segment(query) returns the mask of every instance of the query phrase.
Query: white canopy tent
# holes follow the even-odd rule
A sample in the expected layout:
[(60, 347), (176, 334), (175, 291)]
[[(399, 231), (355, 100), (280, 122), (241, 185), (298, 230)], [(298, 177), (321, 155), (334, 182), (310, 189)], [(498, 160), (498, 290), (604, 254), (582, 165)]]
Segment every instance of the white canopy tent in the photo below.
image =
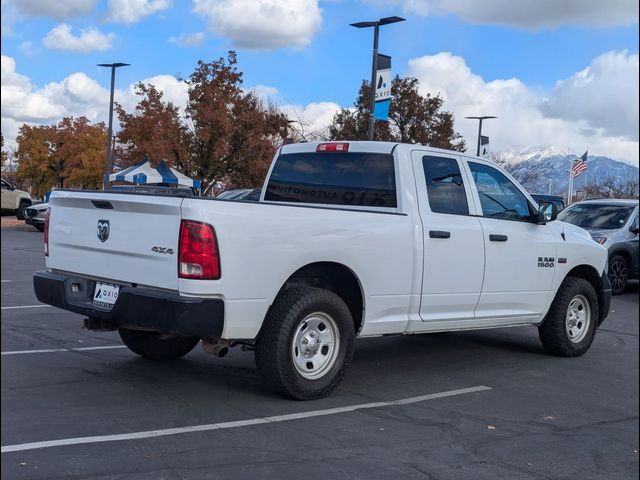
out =
[(168, 166), (164, 159), (154, 169), (148, 160), (146, 159), (140, 163), (118, 172), (109, 175), (109, 182), (120, 181), (134, 183), (139, 185), (152, 184), (170, 184), (186, 186), (199, 190), (201, 184), (200, 180), (194, 180), (182, 174), (175, 169)]

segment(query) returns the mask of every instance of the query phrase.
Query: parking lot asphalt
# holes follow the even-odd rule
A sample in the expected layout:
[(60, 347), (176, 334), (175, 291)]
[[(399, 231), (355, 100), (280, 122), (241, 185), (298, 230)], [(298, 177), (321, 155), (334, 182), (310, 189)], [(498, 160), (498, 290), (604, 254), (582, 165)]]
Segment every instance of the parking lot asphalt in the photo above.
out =
[(2, 228), (1, 410), (3, 479), (178, 479), (220, 478), (319, 479), (413, 479), (626, 479), (638, 477), (638, 377), (638, 284), (633, 282), (627, 294), (613, 298), (612, 311), (587, 354), (579, 358), (555, 358), (544, 353), (533, 327), (357, 340), (355, 360), (341, 387), (330, 398), (309, 402), (297, 402), (277, 396), (264, 387), (257, 376), (252, 353), (233, 349), (225, 359), (208, 356), (198, 348), (179, 362), (159, 363), (139, 358), (122, 346), (116, 333), (82, 331), (82, 317), (49, 307), (39, 307), (31, 285), (31, 273), (44, 267), (41, 233), (29, 227)]

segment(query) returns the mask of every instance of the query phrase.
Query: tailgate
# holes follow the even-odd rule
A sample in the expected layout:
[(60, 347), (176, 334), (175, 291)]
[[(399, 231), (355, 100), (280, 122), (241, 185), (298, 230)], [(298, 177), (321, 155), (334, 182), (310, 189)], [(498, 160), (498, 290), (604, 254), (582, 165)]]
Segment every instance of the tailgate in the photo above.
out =
[(47, 268), (125, 283), (130, 283), (174, 290), (178, 290), (177, 261), (182, 198), (146, 195), (96, 192), (55, 191), (50, 198), (49, 253), (47, 260)]

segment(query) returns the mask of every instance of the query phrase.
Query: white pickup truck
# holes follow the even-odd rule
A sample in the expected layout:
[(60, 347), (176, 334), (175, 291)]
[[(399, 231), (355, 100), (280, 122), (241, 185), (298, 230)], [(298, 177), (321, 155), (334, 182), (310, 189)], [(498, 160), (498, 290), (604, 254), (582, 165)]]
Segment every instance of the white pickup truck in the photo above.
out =
[(232, 345), (254, 349), (258, 371), (266, 383), (281, 393), (300, 399), (318, 398), (330, 394), (341, 381), (351, 361), (355, 337), (436, 332), (527, 325), (537, 326), (544, 349), (555, 355), (576, 356), (588, 351), (598, 327), (608, 314), (611, 292), (606, 273), (607, 253), (584, 229), (558, 221), (554, 204), (537, 204), (511, 176), (489, 161), (459, 153), (422, 146), (379, 142), (331, 142), (285, 145), (277, 151), (258, 202), (173, 197), (131, 193), (56, 190), (51, 196), (45, 235), (46, 271), (34, 273), (34, 287), (39, 301), (87, 316), (85, 327), (97, 330), (118, 330), (124, 343), (136, 354), (156, 360), (176, 359), (190, 352), (202, 340), (205, 351), (223, 356)]

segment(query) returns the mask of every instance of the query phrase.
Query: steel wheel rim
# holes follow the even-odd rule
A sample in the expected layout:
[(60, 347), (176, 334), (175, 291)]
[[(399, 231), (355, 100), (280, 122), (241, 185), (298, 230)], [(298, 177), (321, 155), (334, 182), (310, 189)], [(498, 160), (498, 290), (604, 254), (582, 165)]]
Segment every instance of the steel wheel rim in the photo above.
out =
[(610, 282), (614, 291), (619, 291), (624, 287), (624, 283), (626, 279), (628, 274), (626, 264), (623, 260), (617, 259), (610, 265), (609, 272), (609, 276)]
[(293, 336), (291, 347), (291, 352), (293, 364), (296, 370), (303, 378), (311, 380), (322, 378), (335, 364), (339, 350), (340, 342), (340, 337), (337, 324), (331, 316), (323, 312), (315, 312), (306, 316), (299, 324)]
[(586, 297), (582, 295), (577, 295), (570, 301), (567, 309), (565, 326), (567, 334), (571, 342), (578, 343), (585, 339), (588, 333), (591, 321), (591, 310), (590, 305)]

